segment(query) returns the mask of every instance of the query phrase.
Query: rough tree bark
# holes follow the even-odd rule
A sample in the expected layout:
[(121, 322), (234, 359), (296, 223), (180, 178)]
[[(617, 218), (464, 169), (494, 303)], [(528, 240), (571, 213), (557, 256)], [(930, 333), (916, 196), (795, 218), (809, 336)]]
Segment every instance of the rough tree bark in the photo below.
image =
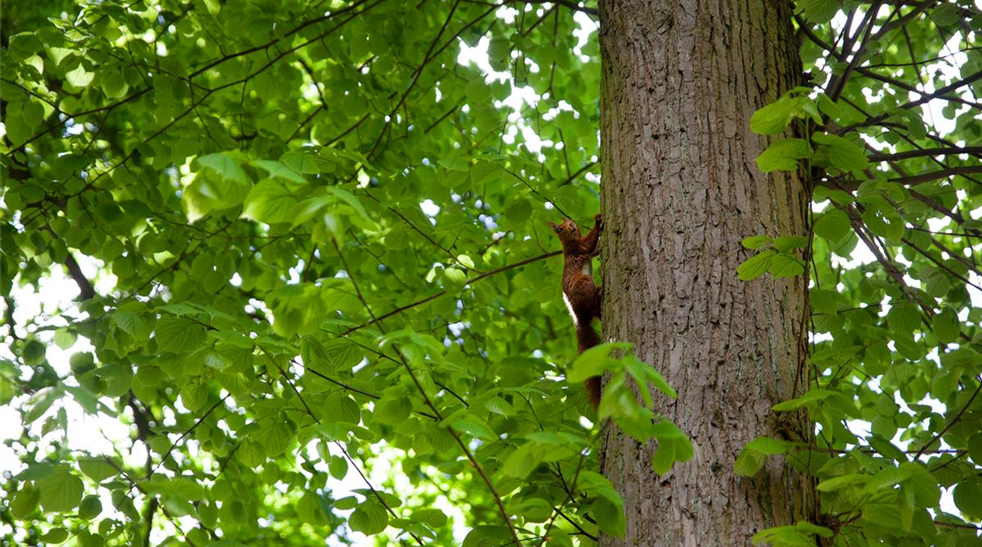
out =
[(600, 2), (603, 77), (601, 101), (602, 166), (604, 339), (634, 342), (637, 355), (657, 367), (680, 394), (677, 403), (660, 396), (657, 411), (672, 418), (692, 439), (696, 455), (664, 476), (656, 476), (650, 467), (655, 443), (643, 447), (608, 424), (603, 435), (601, 469), (624, 496), (627, 513), (627, 538), (602, 537), (601, 545), (700, 547), (752, 545), (751, 535), (765, 528), (814, 518), (813, 484), (776, 457), (752, 480), (734, 475), (734, 462), (743, 445), (760, 435), (786, 438), (808, 434), (809, 426), (798, 417), (773, 416), (771, 406), (803, 391), (807, 334), (806, 280), (800, 277), (775, 282), (769, 275), (748, 284), (738, 280), (734, 271), (749, 254), (739, 243), (747, 235), (805, 235), (808, 192), (798, 176), (764, 175), (753, 163), (768, 140), (749, 131), (750, 114), (796, 84), (801, 70), (791, 24), (791, 4), (786, 0), (683, 0), (675, 2), (616, 0)]

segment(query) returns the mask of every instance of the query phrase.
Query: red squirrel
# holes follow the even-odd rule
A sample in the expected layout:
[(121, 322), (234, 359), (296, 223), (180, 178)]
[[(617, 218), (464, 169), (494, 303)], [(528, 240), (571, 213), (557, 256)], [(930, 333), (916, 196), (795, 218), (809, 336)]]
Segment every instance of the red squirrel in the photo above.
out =
[[(601, 295), (593, 277), (592, 258), (598, 255), (597, 245), (602, 228), (602, 214), (596, 214), (594, 228), (585, 236), (581, 236), (581, 231), (574, 221), (566, 219), (560, 224), (548, 223), (561, 241), (564, 255), (564, 266), (562, 284), (564, 301), (572, 317), (576, 330), (579, 353), (599, 344), (601, 340), (591, 323), (594, 318), (601, 319)], [(587, 379), (585, 386), (591, 402), (595, 408), (599, 406), (601, 395), (601, 378), (598, 376)]]

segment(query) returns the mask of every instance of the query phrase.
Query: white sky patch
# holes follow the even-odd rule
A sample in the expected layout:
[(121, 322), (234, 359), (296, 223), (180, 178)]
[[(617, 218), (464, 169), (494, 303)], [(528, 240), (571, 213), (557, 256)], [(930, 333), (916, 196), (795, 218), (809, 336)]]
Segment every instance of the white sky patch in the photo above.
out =
[(476, 65), (485, 75), (485, 80), (487, 84), (495, 81), (505, 82), (510, 80), (511, 76), (510, 72), (504, 71), (499, 72), (494, 70), (491, 66), (488, 54), (488, 48), (490, 44), (490, 38), (487, 36), (483, 36), (474, 47), (470, 47), (463, 40), (459, 40), (460, 52), (458, 55), (458, 63), (465, 66), (472, 64)]
[(591, 35), (599, 30), (599, 23), (591, 18), (588, 14), (578, 11), (573, 14), (573, 19), (579, 24), (578, 28), (573, 30), (573, 35), (578, 38), (578, 44), (573, 48), (574, 53), (580, 56), (582, 61), (586, 62), (590, 58), (582, 56), (582, 49), (589, 41)]
[(429, 217), (434, 217), (441, 211), (441, 207), (437, 205), (430, 199), (427, 199), (420, 203), (420, 207), (424, 214)]
[[(98, 455), (116, 454), (116, 445), (129, 446), (130, 428), (117, 419), (103, 414), (95, 415), (86, 414), (70, 394), (57, 401), (37, 419), (27, 426), (30, 436), (39, 439), (40, 454), (44, 454), (56, 443), (64, 443), (71, 449)], [(57, 267), (39, 281), (40, 290), (35, 292), (31, 286), (21, 287), (16, 284), (10, 293), (17, 305), (14, 311), (14, 325), (23, 325), (40, 317), (52, 317), (48, 324), (65, 326), (67, 321), (53, 316), (61, 312), (83, 321), (87, 316), (79, 312), (75, 299), (79, 293), (78, 285)], [(18, 472), (25, 468), (15, 451), (1, 442), (19, 437), (25, 425), (15, 409), (22, 409), (32, 396), (25, 394), (14, 398), (0, 409), (0, 471)], [(66, 378), (65, 385), (78, 386), (71, 374), (69, 359), (73, 353), (91, 352), (94, 348), (86, 338), (79, 336), (72, 348), (62, 349), (53, 343), (55, 330), (37, 331), (36, 325), (26, 329), (17, 326), (17, 336), (24, 338), (30, 333), (45, 345), (48, 363), (58, 375)], [(98, 268), (100, 263), (77, 256), (80, 267), (101, 294), (111, 292), (115, 285), (115, 277)], [(45, 422), (64, 410), (67, 426), (64, 431), (59, 429), (43, 436), (41, 432)], [(0, 358), (18, 362), (16, 357), (6, 345), (0, 347)], [(133, 459), (127, 459), (127, 463), (138, 466), (147, 455), (136, 453)], [(31, 377), (33, 369), (24, 369), (25, 377)], [(113, 401), (103, 397), (102, 403), (112, 405)]]

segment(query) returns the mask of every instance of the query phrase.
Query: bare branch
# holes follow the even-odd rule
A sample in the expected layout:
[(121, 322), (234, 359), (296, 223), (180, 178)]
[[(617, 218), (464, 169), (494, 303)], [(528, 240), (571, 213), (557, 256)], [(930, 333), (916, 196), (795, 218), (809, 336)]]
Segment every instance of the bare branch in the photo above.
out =
[[(907, 186), (914, 186), (953, 176), (963, 176), (975, 173), (982, 173), (982, 165), (978, 166), (965, 166), (955, 167), (914, 175), (889, 178), (889, 181), (901, 184)], [(840, 188), (846, 191), (855, 191), (863, 181), (857, 180), (833, 180), (827, 181), (819, 181), (820, 185), (831, 187)]]
[(979, 383), (979, 385), (965, 404), (941, 431), (940, 431), (917, 452), (915, 459), (918, 458), (926, 452), (930, 447), (932, 445), (940, 439), (960, 420), (982, 390), (982, 378), (975, 378)]
[(82, 271), (78, 263), (70, 251), (65, 260), (65, 265), (68, 270), (69, 274), (72, 279), (78, 286), (80, 291), (79, 300), (84, 301), (91, 299), (97, 294), (91, 282), (86, 277)]
[[(351, 333), (398, 314), (446, 295), (447, 291), (443, 290), (432, 295), (416, 301), (410, 304), (400, 307), (380, 316), (376, 319), (349, 329), (339, 335), (346, 336)], [(563, 251), (554, 251), (511, 264), (482, 274), (466, 281), (466, 284), (472, 284), (488, 277), (535, 262), (555, 256), (559, 255)]]
[(892, 153), (875, 153), (868, 156), (869, 160), (874, 162), (885, 161), (892, 161), (923, 157), (932, 157), (946, 155), (968, 154), (973, 155), (978, 154), (982, 154), (982, 146), (971, 146), (965, 147), (952, 146), (948, 147), (943, 147), (929, 148)]

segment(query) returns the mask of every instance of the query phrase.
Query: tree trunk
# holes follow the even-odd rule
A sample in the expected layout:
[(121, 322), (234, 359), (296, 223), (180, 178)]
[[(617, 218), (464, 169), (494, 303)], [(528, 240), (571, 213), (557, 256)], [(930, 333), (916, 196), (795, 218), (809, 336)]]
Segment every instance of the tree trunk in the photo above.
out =
[(805, 185), (797, 176), (762, 173), (753, 162), (769, 141), (749, 130), (751, 113), (797, 84), (801, 69), (791, 25), (791, 4), (783, 0), (649, 2), (638, 0), (600, 1), (603, 77), (601, 101), (603, 235), (603, 326), (605, 339), (634, 342), (637, 355), (657, 368), (680, 394), (676, 402), (656, 393), (656, 411), (676, 422), (693, 440), (695, 455), (660, 477), (650, 467), (656, 443), (641, 446), (608, 423), (604, 432), (600, 458), (602, 470), (623, 495), (627, 514), (626, 538), (603, 537), (600, 545), (699, 547), (752, 545), (751, 536), (764, 528), (814, 519), (814, 484), (774, 456), (754, 479), (734, 475), (734, 461), (744, 445), (758, 436), (810, 438), (808, 422), (801, 416), (774, 415), (771, 406), (806, 390), (807, 318), (806, 280), (803, 276), (776, 281), (768, 275), (748, 283), (738, 280), (735, 270), (751, 253), (739, 245), (742, 238), (754, 235), (805, 235), (809, 198)]

